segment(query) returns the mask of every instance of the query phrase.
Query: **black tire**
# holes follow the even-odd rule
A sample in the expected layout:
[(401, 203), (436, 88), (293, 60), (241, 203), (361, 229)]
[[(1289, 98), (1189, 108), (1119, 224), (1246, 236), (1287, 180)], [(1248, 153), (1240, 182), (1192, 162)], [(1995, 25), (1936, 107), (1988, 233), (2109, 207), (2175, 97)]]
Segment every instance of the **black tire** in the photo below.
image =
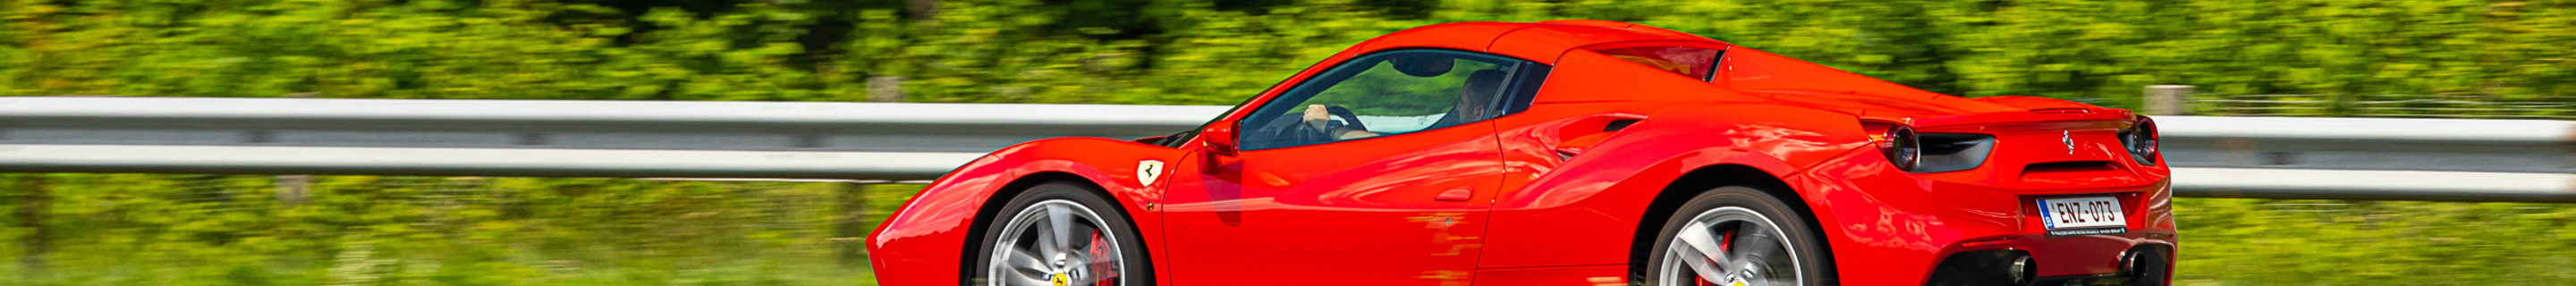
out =
[[(1031, 229), (1039, 226), (1013, 227), (1015, 218), (1030, 212), (1038, 212), (1041, 216), (1053, 214), (1057, 210), (1080, 210), (1091, 217), (1075, 217), (1076, 222), (1091, 226), (1095, 237), (1107, 238), (1110, 247), (1117, 255), (1116, 275), (1091, 274), (1096, 277), (1110, 277), (1116, 280), (1101, 286), (1137, 286), (1154, 285), (1151, 263), (1145, 251), (1145, 246), (1132, 222), (1118, 206), (1101, 197), (1096, 189), (1087, 185), (1065, 182), (1050, 182), (1033, 186), (1017, 195), (999, 209), (986, 221), (983, 233), (977, 240), (973, 253), (968, 254), (970, 261), (961, 272), (968, 274), (966, 285), (1007, 285), (1007, 279), (996, 279), (993, 270), (1002, 266), (992, 263), (1002, 254), (997, 252), (1006, 237), (1020, 237), (1005, 233), (1012, 231), (1047, 231), (1052, 229)], [(1033, 239), (1050, 239), (1044, 233), (1014, 243), (1011, 249), (1020, 249), (1019, 243), (1034, 243)], [(1080, 275), (1083, 271), (1065, 270), (1066, 275)], [(1081, 257), (1084, 265), (1096, 259)], [(1082, 245), (1088, 247), (1098, 244), (1093, 242)], [(1050, 208), (1044, 211), (1033, 208)], [(1061, 248), (1076, 248), (1066, 245)]]
[[(1740, 231), (1714, 235), (1725, 239), (1718, 243), (1730, 255), (1752, 255), (1757, 257), (1735, 258), (1755, 265), (1721, 272), (1738, 272), (1749, 276), (1790, 277), (1797, 281), (1797, 285), (1834, 285), (1838, 282), (1825, 243), (1817, 233), (1816, 228), (1795, 208), (1761, 190), (1747, 187), (1731, 186), (1707, 190), (1681, 205), (1662, 225), (1645, 261), (1632, 267), (1637, 268), (1630, 280), (1639, 285), (1660, 285), (1670, 272), (1685, 279), (1699, 277), (1693, 270), (1675, 270), (1668, 260), (1671, 256), (1689, 256), (1674, 252), (1676, 238), (1686, 226), (1704, 229), (1728, 228)], [(1785, 257), (1795, 258), (1787, 262), (1777, 262), (1775, 257), (1760, 257), (1770, 249), (1750, 246), (1765, 238), (1772, 238), (1781, 244), (1762, 244), (1787, 250)], [(1795, 265), (1794, 276), (1778, 276), (1781, 267), (1762, 267)], [(1778, 231), (1776, 236), (1746, 229), (1770, 229)], [(1746, 228), (1713, 226), (1730, 222)], [(1748, 223), (1754, 220), (1764, 221), (1768, 226)], [(1702, 221), (1701, 225), (1691, 225), (1695, 221)]]

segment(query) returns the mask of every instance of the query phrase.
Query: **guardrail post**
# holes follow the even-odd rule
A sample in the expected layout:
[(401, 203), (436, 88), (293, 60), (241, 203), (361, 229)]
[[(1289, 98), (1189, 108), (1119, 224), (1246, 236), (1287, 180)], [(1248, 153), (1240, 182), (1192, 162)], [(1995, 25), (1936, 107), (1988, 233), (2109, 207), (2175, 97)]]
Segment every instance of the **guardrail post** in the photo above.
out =
[[(307, 201), (310, 183), (313, 178), (309, 175), (281, 175), (273, 177), (275, 188), (275, 198), (279, 209), (292, 209)], [(296, 92), (282, 95), (287, 98), (314, 98), (318, 92), (307, 92)], [(263, 132), (253, 138), (273, 137)]]
[(837, 259), (840, 265), (847, 267), (866, 267), (868, 262), (865, 250), (867, 232), (873, 229), (867, 226), (865, 220), (868, 214), (866, 193), (871, 188), (869, 184), (852, 182), (838, 184), (840, 188), (836, 194), (840, 197), (836, 202), (842, 204), (841, 213), (835, 219), (833, 240), (837, 245)]
[(306, 202), (309, 192), (309, 185), (312, 180), (312, 175), (282, 175), (274, 177), (276, 192), (275, 196), (278, 201), (279, 207), (290, 209)]
[(876, 76), (870, 77), (867, 81), (868, 95), (868, 101), (873, 102), (898, 102), (902, 101), (901, 85), (905, 77), (895, 76)]
[[(841, 183), (840, 199), (836, 201), (842, 204), (842, 213), (835, 220), (835, 235), (833, 239), (837, 244), (837, 256), (839, 264), (845, 267), (867, 267), (866, 237), (873, 228), (868, 226), (865, 220), (869, 212), (867, 206), (867, 193), (871, 188), (868, 183)], [(896, 76), (877, 76), (868, 78), (868, 101), (873, 102), (901, 102), (903, 98), (901, 87), (904, 77)], [(917, 9), (916, 16), (926, 15), (928, 10), (918, 7), (924, 2), (936, 3), (936, 0), (912, 0)]]
[(24, 193), (20, 200), (21, 205), (16, 214), (22, 226), (30, 229), (30, 234), (21, 237), (21, 253), (20, 262), (22, 270), (30, 280), (42, 279), (47, 267), (45, 257), (51, 249), (52, 228), (45, 222), (45, 215), (50, 212), (51, 196), (50, 177), (39, 174), (33, 174), (20, 177), (25, 179)]
[(2149, 115), (2185, 115), (2191, 113), (2189, 99), (2195, 87), (2188, 85), (2151, 85), (2145, 87), (2144, 108), (2145, 113)]
[(914, 20), (928, 20), (935, 19), (938, 9), (940, 0), (906, 0), (907, 4), (906, 8), (910, 18)]

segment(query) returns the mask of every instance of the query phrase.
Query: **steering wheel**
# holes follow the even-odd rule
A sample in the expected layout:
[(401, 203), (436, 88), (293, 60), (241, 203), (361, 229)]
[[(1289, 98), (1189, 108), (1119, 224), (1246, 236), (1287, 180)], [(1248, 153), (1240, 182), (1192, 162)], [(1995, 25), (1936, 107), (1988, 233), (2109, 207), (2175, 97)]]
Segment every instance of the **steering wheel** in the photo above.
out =
[(1342, 127), (1352, 130), (1363, 131), (1370, 131), (1365, 127), (1364, 123), (1357, 119), (1354, 112), (1346, 108), (1335, 105), (1327, 105), (1326, 110), (1328, 114), (1341, 118), (1345, 123)]
[(1272, 129), (1271, 138), (1278, 138), (1282, 141), (1295, 142), (1299, 145), (1334, 141), (1340, 139), (1328, 133), (1331, 129), (1339, 128), (1343, 129), (1364, 131), (1368, 130), (1362, 122), (1357, 119), (1355, 113), (1344, 107), (1332, 105), (1326, 105), (1325, 112), (1341, 120), (1328, 123), (1325, 128), (1319, 129), (1313, 125), (1305, 123), (1302, 117), (1285, 118), (1293, 125), (1286, 128)]

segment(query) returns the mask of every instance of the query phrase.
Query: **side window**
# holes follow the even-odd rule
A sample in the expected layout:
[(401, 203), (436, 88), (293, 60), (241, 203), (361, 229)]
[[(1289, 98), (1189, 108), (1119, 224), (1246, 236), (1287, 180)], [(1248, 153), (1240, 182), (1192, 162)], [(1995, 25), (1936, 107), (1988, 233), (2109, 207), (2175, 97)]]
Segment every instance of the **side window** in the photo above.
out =
[(1263, 105), (1242, 119), (1241, 145), (1246, 150), (1279, 148), (1394, 135), (1449, 127), (1486, 120), (1503, 114), (1505, 93), (1515, 92), (1511, 80), (1531, 71), (1534, 64), (1515, 59), (1458, 51), (1420, 49), (1383, 52), (1352, 59), (1302, 83)]
[(1596, 52), (1705, 81), (1711, 79), (1717, 62), (1724, 50), (1720, 49), (1684, 46), (1629, 46), (1625, 47), (1597, 48), (1586, 48)]

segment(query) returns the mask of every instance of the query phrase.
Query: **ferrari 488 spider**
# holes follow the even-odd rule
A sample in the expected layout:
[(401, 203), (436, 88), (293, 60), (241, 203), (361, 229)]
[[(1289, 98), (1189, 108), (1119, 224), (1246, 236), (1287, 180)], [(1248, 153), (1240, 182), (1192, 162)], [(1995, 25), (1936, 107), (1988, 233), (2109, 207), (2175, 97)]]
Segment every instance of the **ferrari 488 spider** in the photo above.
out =
[(1410, 29), (1365, 41), (1299, 73), (1194, 130), (1145, 139), (1064, 138), (1022, 143), (982, 157), (939, 179), (890, 218), (867, 241), (879, 280), (892, 285), (2166, 285), (2177, 247), (2168, 184), (2153, 120), (2127, 111), (2047, 98), (2005, 96), (1966, 98), (1929, 92), (1690, 34), (1620, 22), (1573, 20), (1530, 23), (1452, 23)]

